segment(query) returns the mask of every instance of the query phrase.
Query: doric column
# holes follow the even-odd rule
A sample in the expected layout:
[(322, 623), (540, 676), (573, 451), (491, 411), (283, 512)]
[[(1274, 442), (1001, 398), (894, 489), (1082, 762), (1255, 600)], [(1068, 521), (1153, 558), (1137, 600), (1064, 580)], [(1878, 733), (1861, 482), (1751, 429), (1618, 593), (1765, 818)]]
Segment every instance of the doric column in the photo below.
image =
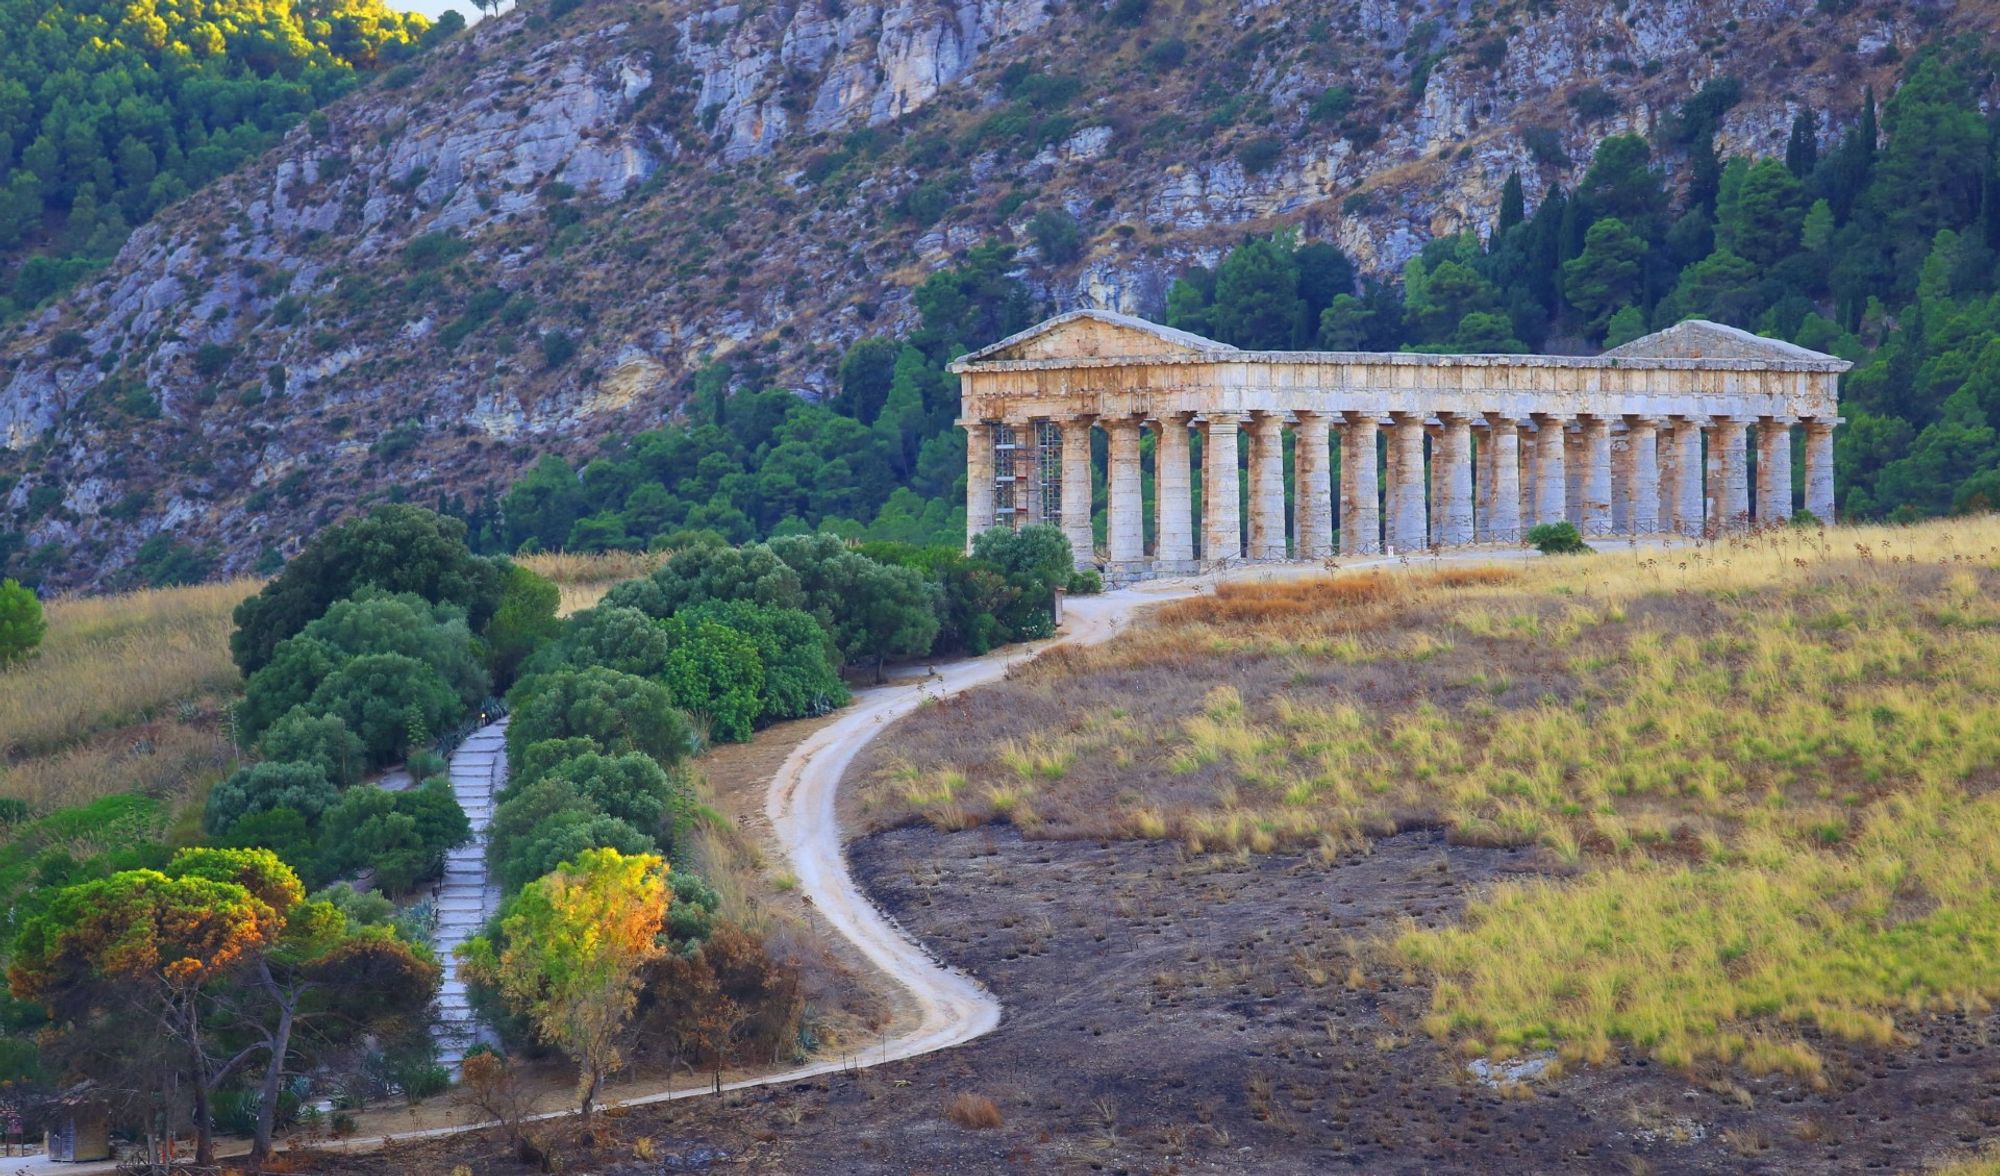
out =
[(1671, 523), (1673, 530), (1685, 535), (1696, 536), (1706, 533), (1704, 467), (1702, 440), (1705, 424), (1701, 418), (1680, 418), (1675, 424), (1672, 436), (1672, 447), (1674, 452)]
[(1823, 526), (1832, 526), (1835, 521), (1835, 499), (1833, 431), (1835, 422), (1831, 420), (1809, 420), (1804, 423), (1805, 435), (1805, 506)]
[(1276, 413), (1260, 412), (1253, 415), (1251, 424), (1249, 522), (1249, 559), (1282, 562), (1287, 554), (1284, 500), (1283, 417)]
[(1581, 431), (1581, 449), (1584, 466), (1581, 472), (1582, 498), (1579, 528), (1586, 535), (1606, 535), (1612, 532), (1612, 467), (1609, 422), (1604, 416), (1591, 416), (1583, 419)]
[(1628, 514), (1624, 522), (1627, 533), (1642, 535), (1659, 531), (1661, 498), (1657, 422), (1648, 418), (1637, 418), (1628, 422), (1625, 502)]
[(995, 457), (993, 427), (987, 421), (960, 421), (967, 434), (967, 523), (966, 552), (970, 555), (974, 538), (995, 525)]
[(1539, 522), (1539, 430), (1530, 419), (1528, 423), (1531, 431), (1522, 436), (1519, 447), (1521, 460), (1519, 482), (1521, 494), (1519, 511), (1522, 536)]
[(1329, 422), (1325, 416), (1316, 413), (1300, 412), (1295, 430), (1294, 470), (1295, 476), (1296, 516), (1294, 533), (1297, 559), (1318, 560), (1333, 555), (1333, 509), (1330, 473)]
[(1749, 522), (1746, 433), (1746, 423), (1740, 420), (1717, 417), (1710, 428), (1710, 445), (1717, 481), (1713, 494), (1716, 506), (1715, 521), (1721, 531), (1745, 530)]
[(1211, 413), (1204, 428), (1204, 526), (1203, 561), (1211, 566), (1242, 559), (1242, 545), (1239, 476), (1239, 443), (1240, 421), (1236, 416), (1223, 413)]
[(1490, 474), (1492, 480), (1491, 493), (1486, 497), (1490, 511), (1482, 521), (1482, 536), (1486, 542), (1511, 543), (1519, 541), (1522, 531), (1520, 514), (1522, 499), (1518, 424), (1514, 420), (1490, 416), (1486, 447), (1491, 451)]
[(1613, 429), (1610, 436), (1611, 495), (1610, 506), (1611, 529), (1613, 533), (1631, 534), (1631, 509), (1630, 498), (1632, 463), (1632, 450), (1629, 432)]
[(1587, 458), (1587, 440), (1582, 420), (1578, 419), (1576, 428), (1572, 429), (1565, 425), (1563, 430), (1566, 507), (1565, 516), (1581, 532), (1585, 532), (1585, 483), (1589, 466)]
[(1079, 570), (1095, 566), (1092, 500), (1091, 420), (1087, 417), (1079, 417), (1060, 421), (1061, 459), (1061, 488), (1060, 492), (1061, 526), (1073, 549), (1075, 565)]
[(1452, 414), (1443, 417), (1436, 454), (1441, 458), (1442, 468), (1434, 461), (1433, 482), (1440, 485), (1441, 518), (1437, 526), (1438, 541), (1443, 545), (1458, 546), (1473, 542), (1472, 465), (1470, 421), (1463, 414)]
[(1102, 420), (1108, 439), (1108, 478), (1107, 543), (1110, 564), (1128, 570), (1143, 561), (1143, 505), (1141, 471), (1140, 421), (1127, 417)]
[(1157, 423), (1156, 442), (1156, 563), (1162, 571), (1185, 572), (1193, 570), (1194, 552), (1191, 494), (1191, 449), (1188, 428), (1189, 414), (1177, 413), (1162, 416)]
[(1758, 467), (1756, 494), (1756, 516), (1761, 525), (1787, 522), (1793, 515), (1790, 418), (1763, 418), (1757, 427)]
[(1340, 547), (1343, 555), (1373, 554), (1380, 552), (1380, 517), (1377, 442), (1379, 424), (1373, 417), (1358, 413), (1347, 413), (1342, 426)]
[(1537, 418), (1535, 486), (1536, 490), (1536, 522), (1541, 523), (1561, 522), (1568, 518), (1568, 476), (1565, 460), (1566, 437), (1563, 420), (1543, 414)]
[(1391, 544), (1398, 553), (1408, 554), (1425, 549), (1428, 542), (1425, 495), (1424, 420), (1421, 414), (1397, 413), (1392, 426), (1391, 445), (1395, 459), (1391, 472), (1391, 490), (1394, 496), (1394, 505), (1391, 511)]

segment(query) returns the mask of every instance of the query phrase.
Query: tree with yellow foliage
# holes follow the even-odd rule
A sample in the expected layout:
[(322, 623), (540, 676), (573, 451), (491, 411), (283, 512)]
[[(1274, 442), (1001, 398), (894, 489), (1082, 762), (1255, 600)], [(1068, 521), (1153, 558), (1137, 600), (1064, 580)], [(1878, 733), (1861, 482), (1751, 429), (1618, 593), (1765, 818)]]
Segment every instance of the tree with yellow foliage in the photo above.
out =
[(502, 921), (498, 942), (482, 936), (468, 941), (458, 950), (467, 978), (497, 990), (509, 1008), (529, 1019), (542, 1040), (566, 1052), (578, 1065), (580, 1110), (586, 1125), (606, 1077), (623, 1063), (618, 1043), (634, 1011), (645, 965), (664, 953), (661, 937), (669, 899), (666, 862), (655, 854), (630, 854), (602, 848), (586, 850), (522, 889)]

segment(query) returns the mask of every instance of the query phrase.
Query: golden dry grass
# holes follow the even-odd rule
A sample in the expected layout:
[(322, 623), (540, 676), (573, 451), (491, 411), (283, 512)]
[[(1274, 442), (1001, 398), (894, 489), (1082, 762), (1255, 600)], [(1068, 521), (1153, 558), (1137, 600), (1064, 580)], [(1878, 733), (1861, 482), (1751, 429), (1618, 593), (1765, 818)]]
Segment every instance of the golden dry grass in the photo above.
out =
[(184, 804), (199, 800), (205, 786), (227, 770), (234, 757), (227, 735), (226, 704), (241, 682), (227, 650), (234, 606), (258, 586), (254, 580), (240, 581), (49, 602), (46, 609), (48, 632), (37, 657), (0, 673), (0, 795), (25, 800), (38, 812), (74, 806), (119, 793), (139, 793)]
[(45, 607), (48, 631), (37, 657), (0, 673), (0, 751), (11, 757), (38, 755), (76, 744), (99, 731), (160, 717), (177, 703), (194, 703), (233, 692), (241, 681), (227, 649), (234, 606), (258, 587), (257, 581), (247, 580), (52, 602)]
[(949, 829), (1001, 818), (1054, 835), (1172, 837), (1198, 851), (1315, 848), (1330, 857), (1399, 827), (1442, 826), (1460, 843), (1537, 846), (1546, 862), (1580, 878), (1502, 887), (1471, 905), (1461, 928), (1404, 930), (1391, 961), (1432, 975), (1437, 1004), (1428, 1028), (1463, 1052), (1505, 1054), (1549, 1046), (1589, 1062), (1630, 1046), (1682, 1067), (1721, 1062), (1815, 1079), (1823, 1061), (1797, 1027), (1876, 1046), (1898, 1041), (1895, 1018), (2000, 1001), (2000, 801), (1987, 795), (2000, 780), (2000, 519), (1897, 528), (1780, 531), (1671, 551), (1640, 549), (1458, 572), (1404, 570), (1235, 587), (1170, 608), (1117, 643), (1040, 662), (973, 705), (929, 708), (871, 775), (868, 815), (881, 824), (920, 814)]
[(545, 552), (515, 557), (517, 562), (557, 584), (562, 593), (558, 613), (565, 615), (594, 606), (610, 588), (621, 582), (650, 574), (665, 562), (671, 552), (619, 552), (589, 553)]

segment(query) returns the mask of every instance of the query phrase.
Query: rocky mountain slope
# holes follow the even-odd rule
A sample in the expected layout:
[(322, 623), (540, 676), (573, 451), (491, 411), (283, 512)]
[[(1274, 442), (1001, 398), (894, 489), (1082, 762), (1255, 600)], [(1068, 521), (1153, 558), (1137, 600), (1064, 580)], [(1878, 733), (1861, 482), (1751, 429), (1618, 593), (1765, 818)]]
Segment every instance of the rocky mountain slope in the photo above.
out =
[(1905, 54), (1940, 36), (1992, 33), (1991, 6), (1794, 0), (1634, 0), (1617, 9), (1571, 0), (1392, 4), (1384, 0), (1111, 0), (826, 0), (707, 5), (679, 1), (533, 0), (437, 49), (420, 75), (392, 77), (300, 125), (270, 154), (155, 217), (100, 276), (0, 341), (0, 523), (55, 588), (113, 583), (148, 537), (170, 533), (239, 570), (353, 506), (392, 492), (419, 500), (498, 489), (545, 451), (584, 452), (672, 413), (704, 364), (727, 363), (737, 379), (823, 394), (848, 343), (909, 324), (908, 287), (964, 249), (992, 238), (1017, 244), (1023, 273), (1054, 308), (1088, 304), (1157, 315), (1172, 276), (1249, 232), (1287, 224), (1342, 245), (1366, 271), (1390, 272), (1432, 236), (1488, 223), (1510, 170), (1533, 192), (1575, 179), (1597, 139), (1624, 129), (1648, 133), (1708, 80), (1740, 78), (1743, 98), (1721, 121), (1720, 149), (1779, 153), (1800, 107), (1834, 126), (1853, 120), (1864, 84), (1890, 85)]

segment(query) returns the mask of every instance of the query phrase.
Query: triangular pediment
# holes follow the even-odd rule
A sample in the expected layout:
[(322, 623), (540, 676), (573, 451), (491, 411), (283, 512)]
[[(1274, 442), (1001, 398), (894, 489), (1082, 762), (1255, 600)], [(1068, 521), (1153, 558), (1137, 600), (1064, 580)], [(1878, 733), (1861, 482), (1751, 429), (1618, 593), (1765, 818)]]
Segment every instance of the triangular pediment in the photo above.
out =
[(1026, 360), (1193, 355), (1236, 351), (1234, 347), (1194, 334), (1114, 312), (1086, 308), (1059, 315), (960, 358), (953, 366), (979, 363)]
[(1701, 319), (1689, 319), (1658, 332), (1641, 337), (1604, 352), (1602, 358), (1669, 359), (1701, 359), (1758, 362), (1806, 362), (1845, 364), (1838, 357), (1815, 351), (1780, 340), (1759, 336), (1732, 326)]

